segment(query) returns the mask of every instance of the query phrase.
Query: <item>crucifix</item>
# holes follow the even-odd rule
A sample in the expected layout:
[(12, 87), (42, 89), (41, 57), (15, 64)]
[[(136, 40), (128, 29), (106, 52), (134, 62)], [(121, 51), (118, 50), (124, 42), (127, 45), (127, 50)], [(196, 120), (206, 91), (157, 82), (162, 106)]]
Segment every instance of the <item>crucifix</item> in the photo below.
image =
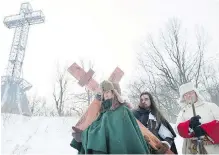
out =
[[(95, 81), (92, 77), (94, 73), (95, 72), (91, 69), (87, 72), (84, 71), (80, 66), (75, 63), (74, 63), (68, 68), (68, 72), (72, 75), (78, 80), (78, 84), (83, 87), (84, 86), (91, 91), (97, 93), (101, 92), (100, 89), (98, 82)], [(76, 133), (78, 129), (83, 130), (87, 128), (97, 117), (99, 113), (101, 106), (101, 101), (94, 99), (90, 105), (89, 106), (86, 112), (80, 119), (77, 123), (72, 129), (73, 129)], [(119, 82), (124, 74), (124, 72), (118, 67), (116, 67), (116, 68), (109, 78), (108, 81), (119, 83)]]
[[(94, 71), (91, 69), (87, 72), (84, 71), (80, 66), (75, 63), (74, 63), (68, 68), (68, 72), (72, 75), (78, 80), (78, 84), (83, 87), (84, 86), (91, 91), (96, 93), (100, 91), (99, 84), (91, 77), (94, 75)], [(124, 74), (124, 72), (118, 67), (116, 67), (116, 68), (111, 75), (108, 80), (112, 82), (114, 82), (119, 83)]]

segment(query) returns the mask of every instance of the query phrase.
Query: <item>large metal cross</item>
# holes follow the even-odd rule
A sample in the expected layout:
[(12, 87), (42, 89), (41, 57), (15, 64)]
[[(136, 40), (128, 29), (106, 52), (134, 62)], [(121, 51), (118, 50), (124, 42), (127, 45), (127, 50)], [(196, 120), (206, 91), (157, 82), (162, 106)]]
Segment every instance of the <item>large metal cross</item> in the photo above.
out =
[(44, 15), (43, 15), (42, 11), (38, 10), (39, 11), (34, 11), (29, 3), (22, 3), (19, 14), (8, 16), (4, 18), (4, 23), (6, 27), (10, 29), (15, 28), (15, 31), (12, 45), (9, 57), (7, 69), (6, 76), (2, 76), (1, 81), (1, 99), (2, 103), (1, 110), (2, 113), (9, 113), (20, 114), (31, 115), (31, 112), (28, 106), (28, 101), (25, 92), (33, 86), (31, 84), (21, 77), (23, 63), (24, 59), (28, 36), (29, 29), (30, 25), (43, 23), (45, 19)]
[(29, 3), (21, 3), (20, 14), (8, 16), (4, 18), (4, 23), (6, 27), (10, 29), (15, 28), (15, 32), (13, 41), (9, 58), (9, 61), (7, 69), (7, 76), (11, 76), (16, 78), (20, 78), (25, 52), (27, 41), (29, 29), (30, 25), (39, 24), (44, 22), (45, 18), (41, 10), (34, 11)]
[[(78, 84), (83, 87), (84, 86), (88, 89), (93, 92), (100, 92), (100, 90), (99, 83), (95, 81), (92, 77), (94, 73), (95, 72), (91, 69), (90, 68), (88, 72), (83, 71), (85, 70), (80, 67), (80, 66), (75, 63), (74, 63), (68, 68), (68, 72), (72, 75), (79, 81)], [(124, 74), (124, 72), (118, 67), (116, 67), (116, 68), (111, 75), (108, 80), (112, 82), (114, 82), (119, 83)]]

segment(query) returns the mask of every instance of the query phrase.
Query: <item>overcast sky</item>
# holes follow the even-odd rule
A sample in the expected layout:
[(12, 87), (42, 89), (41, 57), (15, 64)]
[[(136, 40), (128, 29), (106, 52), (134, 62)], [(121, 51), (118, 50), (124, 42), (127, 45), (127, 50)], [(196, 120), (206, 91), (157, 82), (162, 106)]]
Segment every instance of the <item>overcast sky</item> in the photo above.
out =
[[(164, 27), (169, 18), (176, 17), (182, 21), (183, 27), (193, 32), (197, 26), (202, 26), (207, 32), (210, 37), (210, 42), (208, 52), (208, 57), (215, 57), (215, 53), (219, 53), (219, 0), (150, 0), (94, 0), (90, 1), (86, 0), (30, 0), (33, 10), (42, 10), (45, 16), (45, 23), (31, 26), (30, 28), (23, 68), (23, 77), (33, 85), (32, 91), (37, 91), (39, 95), (48, 96), (51, 94), (55, 71), (55, 62), (59, 61), (62, 65), (66, 64), (69, 66), (74, 62), (79, 63), (79, 59), (83, 59), (86, 61), (91, 60), (95, 62), (95, 70), (98, 74), (96, 75), (97, 81), (102, 76), (107, 79), (117, 65), (126, 73), (121, 82), (123, 88), (130, 80), (132, 73), (136, 68), (136, 52), (142, 41), (144, 41), (148, 33), (156, 34), (160, 29)], [(5, 67), (6, 68), (14, 33), (14, 29), (9, 29), (4, 26), (3, 21), (4, 17), (9, 15), (18, 14), (21, 3), (27, 1), (17, 0), (0, 0), (0, 18), (2, 22), (0, 22), (0, 71), (3, 76)]]

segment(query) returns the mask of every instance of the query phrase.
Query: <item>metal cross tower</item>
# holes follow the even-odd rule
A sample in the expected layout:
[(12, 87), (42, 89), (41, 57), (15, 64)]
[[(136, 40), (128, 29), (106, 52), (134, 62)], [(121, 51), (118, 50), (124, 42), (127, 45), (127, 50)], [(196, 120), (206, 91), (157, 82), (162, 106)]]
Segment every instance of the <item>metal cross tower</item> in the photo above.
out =
[(12, 45), (9, 57), (8, 64), (5, 76), (2, 76), (1, 87), (1, 113), (11, 113), (16, 114), (31, 115), (31, 113), (28, 104), (28, 100), (25, 91), (29, 90), (33, 86), (21, 77), (22, 66), (25, 54), (25, 51), (28, 35), (30, 25), (43, 23), (45, 19), (44, 15), (43, 15), (42, 11), (34, 11), (29, 3), (21, 3), (20, 14), (5, 17), (4, 22), (5, 26), (10, 29), (15, 27), (15, 31)]

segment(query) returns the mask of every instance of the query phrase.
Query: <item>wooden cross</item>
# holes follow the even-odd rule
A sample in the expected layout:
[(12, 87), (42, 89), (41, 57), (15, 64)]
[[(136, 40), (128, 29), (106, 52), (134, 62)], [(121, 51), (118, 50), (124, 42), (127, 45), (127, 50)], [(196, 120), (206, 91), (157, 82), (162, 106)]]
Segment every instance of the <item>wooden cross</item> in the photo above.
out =
[[(94, 73), (95, 72), (91, 69), (90, 68), (88, 72), (86, 72), (79, 66), (75, 63), (73, 63), (68, 69), (69, 72), (79, 81), (78, 84), (82, 86), (86, 86), (89, 90), (97, 92), (100, 90), (99, 85), (92, 77)], [(72, 127), (72, 128), (74, 132), (73, 133), (75, 136), (78, 132), (82, 132), (83, 131), (97, 118), (101, 105), (100, 101), (96, 100), (97, 101), (94, 100), (88, 108), (86, 112), (80, 119), (75, 126)], [(142, 133), (144, 137), (151, 146), (153, 148), (156, 150), (162, 145), (161, 141), (151, 132), (139, 121), (136, 119), (137, 122)], [(108, 80), (112, 82), (116, 82), (119, 83), (119, 82), (124, 74), (124, 73), (121, 69), (117, 67), (111, 75)], [(173, 153), (170, 149), (168, 150), (167, 150), (165, 154), (173, 154)]]
[[(88, 72), (85, 72), (83, 68), (82, 68), (78, 65), (75, 63), (74, 63), (68, 68), (68, 72), (74, 77), (78, 80), (78, 84), (83, 87), (84, 86), (88, 89), (93, 92), (100, 92), (100, 90), (99, 83), (95, 81), (92, 77), (94, 73), (95, 72), (91, 69), (90, 68)], [(112, 82), (114, 82), (119, 83), (124, 74), (124, 72), (118, 67), (116, 67), (116, 68), (111, 75), (108, 80)]]

